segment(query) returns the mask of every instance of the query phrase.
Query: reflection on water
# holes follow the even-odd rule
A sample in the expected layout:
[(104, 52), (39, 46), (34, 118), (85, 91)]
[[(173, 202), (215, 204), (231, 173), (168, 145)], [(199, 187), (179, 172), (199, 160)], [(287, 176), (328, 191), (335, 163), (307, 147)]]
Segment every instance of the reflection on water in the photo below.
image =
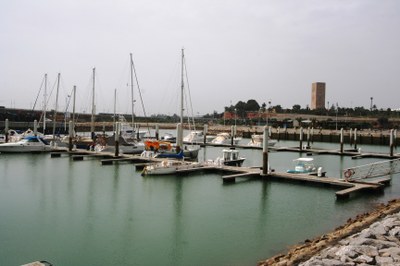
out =
[[(220, 175), (200, 173), (182, 176), (142, 177), (132, 164), (102, 166), (98, 160), (72, 161), (69, 157), (52, 158), (47, 154), (23, 155), (0, 154), (0, 212), (0, 265), (18, 265), (43, 258), (57, 265), (211, 265), (249, 265), (282, 251), (291, 245), (333, 229), (358, 213), (369, 209), (374, 205), (397, 196), (400, 191), (399, 175), (394, 175), (391, 186), (387, 187), (383, 194), (361, 194), (344, 201), (336, 201), (333, 188), (264, 180), (240, 180), (235, 184), (223, 185)], [(322, 166), (329, 176), (341, 177), (341, 169), (377, 161), (373, 159), (352, 160), (346, 157), (319, 155), (314, 157), (316, 165)], [(299, 153), (271, 152), (269, 157), (271, 165), (276, 171), (286, 171), (291, 165), (293, 159), (308, 155)], [(246, 157), (245, 166), (261, 166), (261, 150), (241, 150), (241, 156)], [(210, 148), (202, 149), (199, 160), (214, 159), (221, 156), (221, 148)], [(294, 146), (295, 142), (280, 142), (276, 145)]]

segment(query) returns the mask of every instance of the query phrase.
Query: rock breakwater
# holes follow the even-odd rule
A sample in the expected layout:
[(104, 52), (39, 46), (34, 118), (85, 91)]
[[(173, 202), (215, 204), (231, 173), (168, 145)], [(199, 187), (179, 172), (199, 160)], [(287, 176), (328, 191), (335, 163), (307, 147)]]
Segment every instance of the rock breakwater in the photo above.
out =
[(287, 254), (283, 254), (275, 256), (267, 260), (259, 262), (259, 265), (300, 265), (304, 266), (319, 265), (400, 265), (400, 199), (389, 201), (386, 205), (381, 205), (370, 213), (366, 213), (359, 215), (353, 219), (349, 219), (345, 225), (337, 228), (332, 232), (312, 240), (306, 240), (304, 244), (298, 245), (289, 250)]

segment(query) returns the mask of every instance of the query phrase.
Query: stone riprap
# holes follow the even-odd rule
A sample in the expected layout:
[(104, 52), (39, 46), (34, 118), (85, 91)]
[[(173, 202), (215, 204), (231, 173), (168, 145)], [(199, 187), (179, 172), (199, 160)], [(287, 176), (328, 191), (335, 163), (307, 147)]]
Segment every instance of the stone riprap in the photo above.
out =
[(381, 204), (370, 212), (358, 215), (354, 218), (348, 219), (347, 223), (337, 228), (333, 231), (311, 240), (305, 240), (304, 242), (293, 247), (284, 254), (279, 254), (263, 261), (258, 262), (258, 266), (277, 265), (281, 266), (304, 265), (302, 266), (311, 265), (400, 265), (400, 199), (394, 199), (385, 204)]
[(396, 265), (400, 265), (400, 213), (389, 215), (381, 221), (376, 222), (369, 227), (353, 235), (342, 240), (336, 245), (325, 249), (305, 262), (298, 264), (302, 266), (327, 265)]

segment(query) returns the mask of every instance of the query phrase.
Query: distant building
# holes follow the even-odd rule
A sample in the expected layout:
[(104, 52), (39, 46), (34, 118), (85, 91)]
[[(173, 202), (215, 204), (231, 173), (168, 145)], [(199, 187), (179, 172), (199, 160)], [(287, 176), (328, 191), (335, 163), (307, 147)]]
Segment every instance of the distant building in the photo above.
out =
[(323, 82), (315, 82), (313, 83), (312, 84), (311, 104), (310, 108), (313, 110), (316, 109), (325, 109), (325, 100), (326, 84)]

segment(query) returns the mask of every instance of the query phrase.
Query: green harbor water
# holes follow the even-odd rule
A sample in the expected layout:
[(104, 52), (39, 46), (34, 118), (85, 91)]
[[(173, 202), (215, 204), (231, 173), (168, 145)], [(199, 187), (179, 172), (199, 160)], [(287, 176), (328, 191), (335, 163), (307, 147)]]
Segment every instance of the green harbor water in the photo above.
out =
[[(349, 200), (339, 201), (335, 198), (335, 188), (296, 183), (262, 180), (239, 179), (235, 184), (223, 184), (219, 174), (198, 173), (182, 176), (142, 177), (132, 164), (124, 163), (104, 166), (96, 159), (86, 159), (82, 161), (73, 161), (69, 157), (51, 158), (49, 154), (0, 154), (0, 265), (19, 265), (38, 260), (46, 260), (58, 266), (67, 265), (255, 265), (258, 261), (285, 251), (290, 246), (325, 233), (346, 222), (348, 218), (369, 210), (377, 204), (399, 196), (400, 188), (399, 175), (392, 175), (392, 184), (379, 194), (354, 194)], [(313, 156), (316, 165), (322, 166), (329, 176), (340, 177), (342, 168), (379, 161), (375, 159), (352, 160), (352, 158), (327, 155)], [(277, 171), (285, 171), (292, 166), (292, 160), (305, 154), (281, 152), (271, 152), (269, 156), (271, 166)], [(262, 150), (241, 150), (241, 155), (246, 157), (245, 166), (261, 166)], [(221, 148), (207, 147), (200, 152), (199, 160), (214, 159), (221, 155)], [(388, 152), (388, 147), (364, 146), (363, 150)], [(278, 146), (297, 146), (296, 142), (278, 142)], [(314, 143), (317, 147), (338, 148), (337, 145)]]

